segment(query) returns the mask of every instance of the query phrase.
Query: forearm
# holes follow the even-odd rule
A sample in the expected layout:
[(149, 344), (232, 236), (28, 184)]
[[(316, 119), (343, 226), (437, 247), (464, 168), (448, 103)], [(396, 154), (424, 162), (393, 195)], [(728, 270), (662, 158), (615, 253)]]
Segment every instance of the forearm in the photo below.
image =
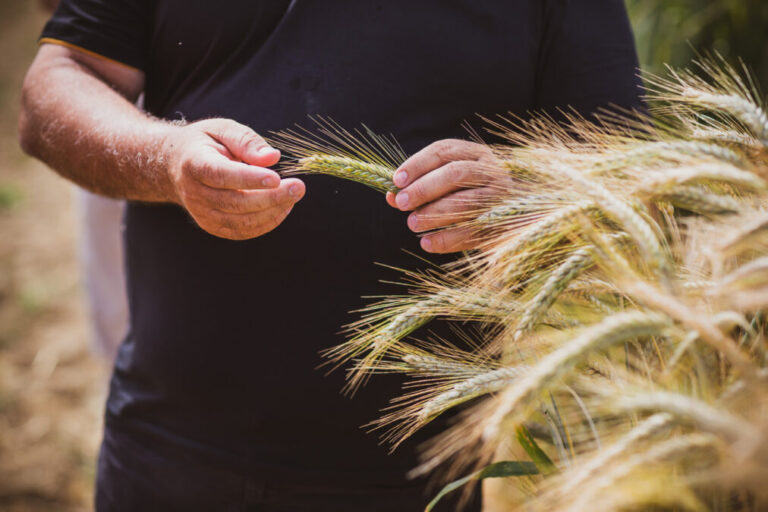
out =
[(19, 122), (21, 145), (25, 151), (45, 162), (65, 177), (86, 188), (104, 195), (140, 201), (174, 202), (182, 206), (202, 229), (216, 236), (239, 240), (261, 236), (278, 226), (304, 194), (304, 183), (294, 178), (281, 180), (279, 175), (268, 168), (279, 161), (281, 154), (250, 128), (229, 119), (209, 119), (181, 126), (151, 118), (138, 110), (133, 103), (144, 86), (144, 75), (141, 71), (83, 52), (56, 45), (43, 45), (25, 80)]
[(43, 161), (62, 175), (81, 186), (97, 193), (113, 197), (144, 201), (178, 201), (168, 171), (171, 139), (176, 126), (150, 117), (141, 112), (125, 97), (109, 86), (92, 70), (73, 60), (62, 57), (34, 64), (24, 82), (19, 126), (21, 143), (25, 151)]

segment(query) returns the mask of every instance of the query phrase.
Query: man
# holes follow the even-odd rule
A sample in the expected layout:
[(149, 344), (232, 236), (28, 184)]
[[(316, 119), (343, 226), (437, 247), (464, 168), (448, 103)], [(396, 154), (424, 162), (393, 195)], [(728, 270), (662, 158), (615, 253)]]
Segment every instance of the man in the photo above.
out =
[[(399, 390), (397, 377), (377, 377), (351, 401), (338, 395), (344, 378), (340, 371), (326, 378), (317, 370), (318, 350), (341, 342), (336, 333), (365, 293), (381, 292), (374, 260), (413, 268), (401, 248), (417, 250), (415, 232), (430, 228), (420, 212), (456, 211), (463, 203), (454, 199), (483, 191), (460, 189), (461, 182), (479, 181), (488, 150), (461, 140), (461, 123), (475, 116), (572, 106), (586, 114), (604, 105), (637, 106), (636, 56), (621, 0), (388, 1), (134, 0), (64, 0), (44, 31), (40, 51), (25, 80), (20, 127), (22, 147), (68, 178), (100, 194), (128, 199), (125, 236), (131, 330), (120, 349), (114, 368), (98, 469), (96, 505), (99, 511), (138, 510), (388, 511), (421, 509), (427, 500), (422, 481), (407, 482), (403, 474), (415, 464), (415, 440), (388, 456), (375, 437), (360, 430)], [(348, 128), (364, 123), (377, 132), (394, 134), (411, 156), (394, 178), (403, 191), (385, 202), (364, 187), (322, 176), (282, 179), (271, 169), (281, 157), (259, 134), (307, 122), (307, 115), (326, 115)], [(422, 238), (421, 247), (429, 253), (448, 253), (469, 246), (466, 233), (451, 231)], [(142, 91), (149, 117), (131, 104)]]

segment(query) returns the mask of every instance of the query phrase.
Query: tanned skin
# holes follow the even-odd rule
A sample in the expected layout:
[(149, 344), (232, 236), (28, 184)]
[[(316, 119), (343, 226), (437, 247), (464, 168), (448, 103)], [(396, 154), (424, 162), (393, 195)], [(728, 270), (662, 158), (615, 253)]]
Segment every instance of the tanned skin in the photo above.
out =
[(144, 87), (144, 74), (137, 70), (59, 45), (43, 44), (24, 81), (19, 122), (20, 144), (26, 152), (42, 160), (66, 178), (95, 193), (129, 200), (176, 203), (182, 205), (203, 229), (216, 236), (231, 239), (254, 238), (270, 231), (279, 225), (305, 193), (303, 181), (294, 178), (284, 179), (267, 167), (278, 163), (281, 154), (252, 130), (231, 120), (212, 119), (181, 126), (151, 118), (133, 105)]
[[(177, 203), (186, 209), (202, 229), (216, 236), (236, 240), (255, 238), (277, 228), (305, 193), (305, 184), (297, 178), (283, 179), (269, 167), (278, 163), (281, 154), (251, 129), (229, 119), (210, 119), (182, 125), (151, 118), (134, 106), (145, 85), (142, 71), (77, 50), (54, 44), (42, 45), (24, 81), (19, 122), (20, 145), (27, 153), (43, 161), (66, 178), (98, 194), (136, 201)], [(395, 184), (402, 189), (397, 196), (388, 193), (387, 203), (403, 211), (413, 211), (408, 220), (410, 229), (416, 233), (453, 223), (481, 197), (490, 193), (494, 174), (486, 172), (495, 160), (488, 147), (460, 140), (438, 141), (409, 158), (395, 174)], [(424, 236), (421, 243), (423, 250), (439, 254), (472, 248), (472, 233), (457, 228)]]

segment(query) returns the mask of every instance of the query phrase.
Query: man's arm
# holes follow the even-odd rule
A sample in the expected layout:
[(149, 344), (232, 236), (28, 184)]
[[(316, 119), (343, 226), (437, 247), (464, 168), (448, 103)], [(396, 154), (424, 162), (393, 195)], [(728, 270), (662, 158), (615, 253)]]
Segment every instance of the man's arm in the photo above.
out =
[(181, 126), (152, 118), (139, 111), (133, 104), (144, 87), (144, 76), (141, 71), (64, 46), (43, 44), (24, 81), (19, 122), (20, 143), (25, 152), (42, 160), (65, 177), (90, 190), (105, 195), (133, 200), (170, 202), (182, 205), (203, 229), (214, 235), (234, 239), (254, 238), (272, 230), (281, 223), (306, 190), (299, 179), (281, 179), (275, 172), (266, 168), (278, 162), (280, 154), (249, 128), (230, 120), (212, 119)]

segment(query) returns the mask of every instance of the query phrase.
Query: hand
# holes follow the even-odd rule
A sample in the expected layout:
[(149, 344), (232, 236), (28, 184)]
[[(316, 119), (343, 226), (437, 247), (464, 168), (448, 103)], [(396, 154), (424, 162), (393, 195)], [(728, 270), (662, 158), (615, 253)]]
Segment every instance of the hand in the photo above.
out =
[[(492, 186), (501, 180), (506, 180), (507, 174), (499, 172), (499, 163), (491, 149), (484, 145), (460, 140), (445, 139), (435, 142), (407, 159), (394, 174), (394, 184), (400, 189), (397, 194), (387, 193), (387, 203), (403, 211), (413, 211), (408, 218), (408, 225), (411, 230), (418, 233), (450, 225), (469, 218), (471, 212), (481, 206), (483, 198), (496, 194)], [(421, 240), (421, 249), (433, 253), (447, 253), (470, 249), (479, 245), (474, 231), (466, 227), (457, 227), (426, 235)]]
[(166, 142), (170, 162), (169, 173), (176, 195), (177, 202), (185, 208), (201, 228), (215, 236), (235, 240), (255, 238), (272, 230), (284, 220), (296, 202), (305, 195), (304, 182), (294, 178), (281, 180), (277, 173), (264, 167), (276, 164), (280, 158), (280, 152), (270, 146), (250, 128), (230, 120), (213, 119), (198, 122), (176, 129)]

